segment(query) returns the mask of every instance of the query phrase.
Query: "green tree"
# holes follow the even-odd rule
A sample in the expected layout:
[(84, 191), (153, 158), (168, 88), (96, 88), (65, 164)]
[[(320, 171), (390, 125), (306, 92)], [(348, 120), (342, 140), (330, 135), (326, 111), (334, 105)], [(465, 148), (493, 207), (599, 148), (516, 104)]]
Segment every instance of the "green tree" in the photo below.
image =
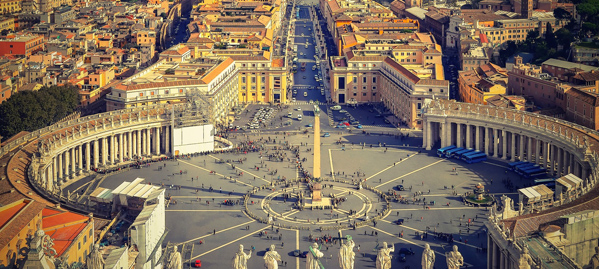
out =
[(560, 21), (569, 20), (573, 17), (572, 16), (569, 12), (564, 9), (560, 7), (554, 10), (554, 17)]
[(550, 23), (547, 23), (546, 28), (545, 36), (545, 40), (547, 44), (548, 47), (551, 48), (556, 49), (557, 47), (557, 41), (551, 25)]
[(563, 46), (563, 50), (566, 51), (570, 49), (571, 43), (574, 39), (573, 35), (572, 34), (568, 29), (562, 28), (555, 32), (555, 36), (557, 40), (558, 44), (560, 44)]
[(22, 131), (31, 131), (45, 127), (60, 120), (74, 111), (79, 106), (80, 100), (77, 87), (70, 85), (66, 86), (58, 86), (44, 87), (38, 91), (34, 92), (29, 91), (19, 92), (0, 105), (0, 136), (6, 139)]

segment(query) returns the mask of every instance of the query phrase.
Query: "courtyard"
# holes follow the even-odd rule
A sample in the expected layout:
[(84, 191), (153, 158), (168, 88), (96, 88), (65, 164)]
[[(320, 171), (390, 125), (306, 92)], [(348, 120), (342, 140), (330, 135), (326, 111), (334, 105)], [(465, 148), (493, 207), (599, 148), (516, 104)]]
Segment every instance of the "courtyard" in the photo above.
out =
[[(229, 268), (239, 244), (243, 244), (246, 251), (253, 250), (248, 268), (262, 268), (264, 264), (263, 255), (273, 243), (282, 258), (281, 265), (293, 268), (304, 268), (306, 258), (294, 256), (294, 250), (307, 251), (311, 240), (326, 239), (321, 250), (326, 254), (321, 263), (328, 268), (338, 268), (339, 239), (351, 235), (356, 244), (355, 268), (371, 268), (375, 266), (376, 248), (386, 242), (395, 247), (393, 268), (419, 267), (424, 244), (428, 243), (436, 253), (436, 267), (446, 267), (444, 254), (456, 243), (468, 266), (483, 267), (486, 263), (486, 235), (483, 222), (488, 212), (486, 208), (470, 207), (463, 204), (459, 195), (472, 190), (480, 182), (494, 195), (506, 194), (516, 199), (516, 194), (509, 191), (502, 182), (505, 178), (518, 178), (507, 168), (507, 163), (492, 159), (482, 163), (468, 164), (457, 160), (438, 158), (434, 151), (425, 151), (420, 148), (421, 138), (392, 135), (371, 135), (350, 133), (345, 131), (330, 131), (330, 137), (321, 137), (322, 195), (339, 201), (338, 207), (332, 208), (299, 208), (299, 193), (309, 196), (307, 184), (301, 181), (302, 175), (298, 162), (311, 174), (313, 167), (313, 132), (234, 133), (228, 138), (238, 144), (247, 145), (249, 150), (205, 155), (153, 163), (148, 166), (123, 172), (109, 177), (101, 183), (100, 187), (113, 189), (123, 182), (140, 177), (153, 184), (164, 186), (169, 201), (166, 211), (166, 223), (168, 230), (164, 243), (183, 244), (195, 244), (191, 261), (200, 260), (204, 268)], [(385, 211), (387, 205), (372, 189), (395, 195), (389, 203), (390, 211)], [(354, 223), (362, 223), (381, 214), (381, 220), (354, 227)], [(244, 210), (243, 196), (249, 193), (248, 210)], [(400, 261), (400, 251), (403, 247), (404, 254), (411, 251), (413, 255), (406, 254), (405, 261)], [(262, 223), (260, 219), (271, 219), (271, 223)], [(388, 128), (391, 134), (397, 129)], [(357, 185), (361, 181), (364, 189)]]

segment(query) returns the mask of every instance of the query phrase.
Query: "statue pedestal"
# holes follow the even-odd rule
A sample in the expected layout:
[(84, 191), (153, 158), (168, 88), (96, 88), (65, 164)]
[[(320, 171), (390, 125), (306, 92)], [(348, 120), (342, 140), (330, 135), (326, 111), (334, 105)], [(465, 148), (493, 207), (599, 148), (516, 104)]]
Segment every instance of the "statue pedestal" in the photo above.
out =
[(304, 207), (307, 208), (313, 208), (311, 209), (323, 207), (328, 207), (332, 206), (332, 203), (331, 198), (330, 198), (323, 197), (318, 200), (312, 199), (305, 199)]

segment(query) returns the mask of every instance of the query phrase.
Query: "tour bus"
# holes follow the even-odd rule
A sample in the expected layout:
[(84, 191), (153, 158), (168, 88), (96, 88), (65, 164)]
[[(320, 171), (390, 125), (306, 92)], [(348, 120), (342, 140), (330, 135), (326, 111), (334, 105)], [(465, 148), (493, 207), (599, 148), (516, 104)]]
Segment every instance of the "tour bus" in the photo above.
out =
[(460, 158), (461, 160), (465, 160), (466, 157), (472, 155), (478, 154), (482, 152), (478, 150), (475, 150), (461, 154)]
[(533, 170), (529, 170), (522, 174), (526, 178), (532, 178), (545, 177), (547, 173), (546, 169), (540, 167)]
[(531, 166), (525, 167), (521, 169), (518, 169), (518, 174), (523, 175), (524, 175), (525, 172), (535, 170), (539, 168), (541, 168), (541, 166), (539, 165), (535, 165)]
[(445, 153), (447, 158), (452, 157), (455, 153), (459, 151), (464, 150), (464, 148), (458, 147), (451, 149), (446, 151)]
[(550, 188), (555, 187), (555, 179), (551, 178), (541, 178), (543, 179), (538, 179), (534, 180), (535, 185), (543, 184)]
[(483, 153), (484, 152), (480, 152), (478, 153), (469, 155), (464, 158), (465, 161), (470, 164), (472, 163), (476, 163), (481, 162), (487, 160), (487, 154)]
[(438, 157), (445, 157), (445, 152), (452, 149), (456, 148), (456, 146), (452, 145), (450, 146), (444, 147), (437, 150), (437, 153)]
[(527, 164), (523, 164), (515, 167), (514, 171), (518, 173), (520, 173), (520, 171), (529, 169), (530, 168), (534, 168), (532, 167), (539, 166), (534, 163), (525, 163)]
[(460, 151), (455, 152), (452, 156), (452, 157), (457, 159), (461, 159), (463, 155), (469, 153), (474, 152), (474, 149), (470, 149), (472, 148), (468, 149), (464, 149)]
[(526, 162), (522, 162), (522, 163), (515, 165), (511, 167), (511, 170), (516, 171), (520, 167), (524, 167), (534, 165), (533, 163)]
[(510, 169), (510, 170), (514, 170), (514, 167), (520, 165), (527, 163), (528, 162), (523, 161), (520, 161), (516, 162), (512, 162), (508, 164), (508, 165)]

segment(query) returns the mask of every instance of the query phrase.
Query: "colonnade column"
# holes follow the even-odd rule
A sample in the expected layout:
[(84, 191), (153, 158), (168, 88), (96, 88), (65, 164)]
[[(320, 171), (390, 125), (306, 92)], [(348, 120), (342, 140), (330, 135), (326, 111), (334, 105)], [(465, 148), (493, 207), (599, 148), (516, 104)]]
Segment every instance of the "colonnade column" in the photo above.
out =
[(146, 129), (145, 128), (146, 138), (146, 154), (147, 156), (151, 156), (152, 155), (151, 146), (151, 142), (150, 138), (151, 130), (150, 128)]
[(71, 162), (70, 173), (71, 177), (74, 177), (76, 173), (77, 169), (76, 170), (77, 164), (76, 160), (77, 154), (76, 149), (78, 148), (76, 147), (72, 148), (71, 149)]
[(110, 135), (112, 136), (109, 136), (110, 155), (110, 164), (115, 164), (115, 154), (116, 154), (115, 150), (116, 150), (115, 146), (116, 138), (115, 140), (115, 135)]
[(527, 137), (526, 142), (527, 145), (526, 158), (528, 162), (533, 162), (532, 157), (532, 139), (531, 137)]
[(64, 177), (67, 178), (69, 177), (69, 161), (70, 163), (69, 149), (68, 149), (66, 150), (65, 150), (63, 154), (64, 154), (64, 168), (63, 166), (64, 172)]
[(465, 148), (472, 148), (472, 136), (471, 129), (472, 126), (468, 124), (465, 124), (466, 128), (466, 144)]
[(491, 138), (493, 145), (493, 155), (494, 157), (498, 157), (499, 155), (498, 149), (499, 143), (499, 130), (495, 128), (493, 128), (493, 137)]
[(81, 174), (84, 168), (83, 167), (83, 145), (79, 145), (78, 148), (78, 174)]
[(447, 133), (446, 128), (447, 124), (445, 122), (441, 122), (440, 125), (441, 130), (440, 134), (441, 142), (441, 147), (447, 147)]
[(516, 134), (512, 132), (510, 132), (511, 136), (510, 134), (510, 159), (513, 163), (515, 160), (515, 155), (516, 145), (516, 141), (515, 136)]
[(539, 156), (541, 153), (541, 140), (537, 139), (535, 139), (535, 163), (537, 164), (541, 164), (541, 156)]
[(524, 161), (524, 156), (525, 140), (525, 136), (524, 136), (520, 134), (519, 137), (520, 138), (519, 145), (519, 156), (518, 156), (520, 161)]
[(484, 152), (489, 156), (491, 156), (490, 151), (490, 140), (492, 140), (492, 135), (489, 127), (485, 127), (484, 140), (484, 144), (485, 144), (484, 148)]
[(101, 150), (102, 150), (101, 157), (101, 163), (102, 165), (106, 165), (107, 159), (107, 154), (108, 156), (107, 149), (107, 138), (105, 137), (103, 138), (102, 139), (102, 143)]
[(462, 140), (461, 129), (461, 125), (460, 123), (456, 123), (456, 147), (462, 147), (463, 145)]
[(160, 127), (156, 127), (154, 131), (155, 133), (155, 153), (156, 155), (160, 155), (161, 151), (160, 146), (160, 139), (161, 141), (160, 132)]
[(139, 130), (137, 130), (135, 134), (136, 151), (136, 155), (139, 157), (137, 158), (141, 157), (141, 134)]
[(543, 167), (546, 169), (548, 169), (548, 165), (549, 151), (549, 147), (550, 147), (548, 142), (542, 142), (543, 146)]
[(550, 154), (551, 156), (550, 161), (551, 171), (551, 175), (555, 175), (556, 173), (557, 154), (557, 146), (555, 145), (551, 145), (551, 149)]
[(507, 160), (507, 131), (503, 130), (502, 131), (502, 150), (503, 156), (502, 154), (502, 159)]
[(47, 190), (52, 191), (54, 186), (54, 182), (56, 179), (54, 169), (55, 171), (55, 160), (53, 157), (50, 164), (48, 167), (48, 178), (46, 186), (47, 186)]
[(432, 123), (431, 122), (427, 120), (423, 141), (425, 141), (424, 146), (426, 150), (431, 150), (432, 142), (431, 143), (432, 136), (432, 132), (431, 127)]
[(132, 136), (132, 131), (128, 131), (130, 132), (127, 132), (127, 156), (130, 160), (133, 156), (133, 152), (132, 147), (133, 149)]
[(59, 153), (61, 154), (58, 154), (58, 178), (61, 179), (63, 178), (63, 153)]
[(99, 155), (99, 140), (97, 139), (98, 140), (94, 140), (94, 156), (93, 160), (94, 168), (96, 168), (98, 167)]
[(562, 176), (565, 159), (564, 157), (565, 153), (563, 149), (564, 148), (558, 148), (558, 157), (557, 162), (558, 160), (557, 168), (558, 168), (557, 172), (557, 176), (560, 177)]
[(87, 142), (89, 143), (85, 143), (85, 160), (86, 162), (85, 167), (85, 171), (89, 171), (90, 169), (90, 162), (91, 164), (90, 155), (90, 143), (92, 142)]
[(170, 143), (171, 135), (171, 131), (168, 125), (167, 127), (166, 125), (165, 130), (165, 148), (165, 152), (168, 156), (170, 154), (171, 150), (171, 141)]
[(575, 155), (570, 153), (569, 156), (570, 156), (569, 161), (569, 173), (574, 173), (575, 171)]
[(122, 134), (118, 134), (118, 146), (119, 150), (118, 157), (119, 163), (121, 163), (123, 162), (124, 150), (124, 134), (120, 133)]
[(57, 161), (58, 163), (57, 157), (53, 158), (52, 168), (53, 176), (53, 180), (52, 184), (55, 185), (59, 178), (58, 173)]
[[(475, 130), (475, 149), (480, 151), (481, 149), (481, 133), (482, 133), (480, 128), (481, 128), (480, 126), (476, 125), (474, 126)], [(484, 150), (483, 151), (484, 153)]]

